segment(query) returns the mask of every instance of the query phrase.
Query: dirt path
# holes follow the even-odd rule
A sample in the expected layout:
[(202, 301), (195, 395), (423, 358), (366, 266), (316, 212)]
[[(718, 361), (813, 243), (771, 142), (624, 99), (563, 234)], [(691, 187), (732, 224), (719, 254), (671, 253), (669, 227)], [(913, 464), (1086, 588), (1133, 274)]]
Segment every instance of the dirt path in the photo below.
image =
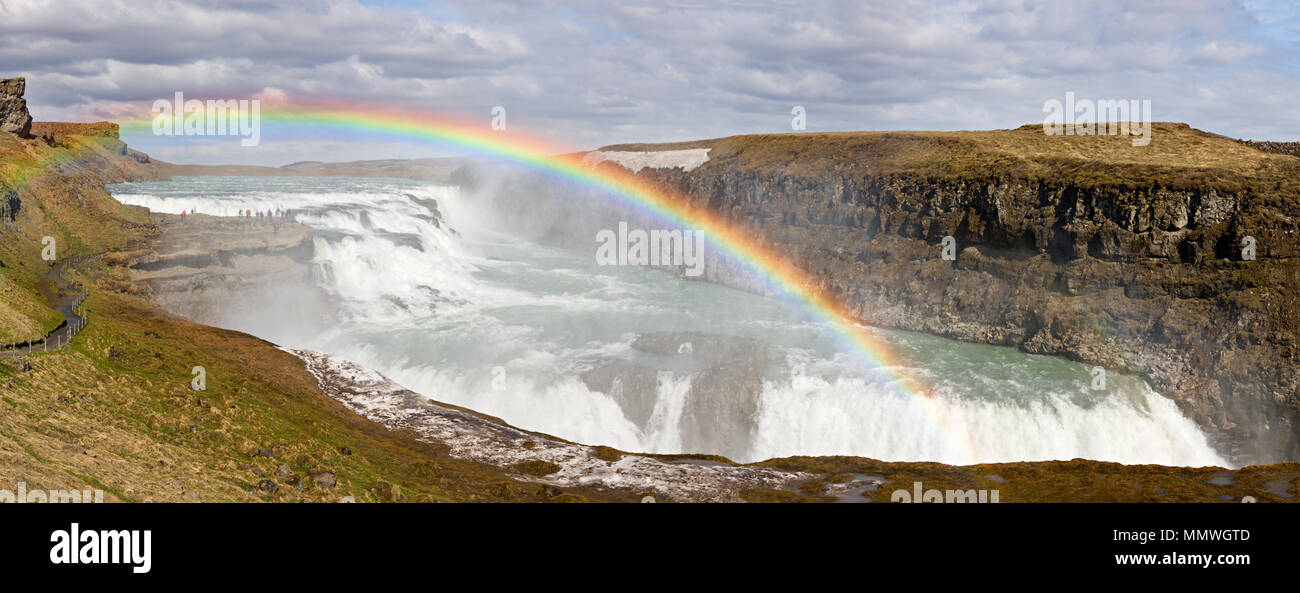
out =
[(84, 287), (65, 281), (62, 274), (70, 266), (79, 266), (89, 261), (102, 257), (102, 253), (67, 258), (57, 263), (46, 273), (46, 280), (51, 291), (48, 296), (58, 297), (59, 301), (55, 310), (64, 316), (64, 322), (42, 340), (28, 343), (0, 345), (0, 358), (9, 358), (30, 353), (61, 349), (68, 346), (73, 338), (85, 327), (86, 319), (77, 310), (88, 294)]

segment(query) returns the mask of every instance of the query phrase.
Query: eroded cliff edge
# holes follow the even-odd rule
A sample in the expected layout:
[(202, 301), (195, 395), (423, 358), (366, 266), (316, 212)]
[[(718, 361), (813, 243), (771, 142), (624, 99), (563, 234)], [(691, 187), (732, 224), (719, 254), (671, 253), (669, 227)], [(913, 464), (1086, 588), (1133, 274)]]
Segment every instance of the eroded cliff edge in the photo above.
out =
[[(1300, 459), (1300, 367), (1295, 360), (1300, 318), (1296, 250), (1300, 212), (1300, 158), (1262, 152), (1244, 144), (1180, 124), (1157, 123), (1150, 146), (1136, 147), (1124, 136), (1044, 136), (1041, 126), (985, 132), (901, 132), (757, 135), (668, 144), (609, 146), (603, 152), (708, 149), (708, 160), (696, 168), (643, 168), (638, 176), (744, 226), (748, 233), (821, 280), (819, 288), (846, 302), (862, 322), (1059, 356), (1147, 377), (1205, 429), (1219, 450), (1239, 465)], [(590, 248), (594, 231), (626, 219), (653, 229), (656, 222), (568, 186), (538, 192), (539, 178), (524, 173), (490, 188), (481, 172), (466, 168), (453, 179), (516, 213), (521, 225), (552, 241)], [(703, 279), (758, 292), (763, 287), (742, 271), (712, 259)], [(941, 258), (943, 237), (953, 236), (959, 253), (953, 262)], [(1243, 252), (1243, 240), (1255, 245), (1255, 260)]]

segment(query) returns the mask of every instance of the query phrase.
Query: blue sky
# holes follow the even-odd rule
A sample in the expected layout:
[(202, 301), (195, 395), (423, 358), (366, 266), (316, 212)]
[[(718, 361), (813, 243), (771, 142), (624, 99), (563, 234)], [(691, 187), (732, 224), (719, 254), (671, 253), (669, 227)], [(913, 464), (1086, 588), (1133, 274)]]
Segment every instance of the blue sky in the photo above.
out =
[[(1071, 92), (1084, 99), (1151, 99), (1155, 119), (1179, 121), (1233, 137), (1300, 140), (1300, 113), (1293, 104), (1300, 91), (1300, 11), (1294, 3), (1250, 0), (1184, 0), (1065, 2), (1003, 1), (653, 1), (575, 0), (563, 2), (352, 0), (194, 2), (101, 0), (0, 0), (0, 76), (28, 76), (28, 102), (38, 120), (110, 118), (181, 91), (192, 96), (250, 97), (307, 96), (388, 103), (489, 121), (492, 106), (506, 106), (510, 124), (579, 149), (630, 141), (666, 141), (749, 133), (790, 131), (790, 109), (798, 104), (807, 110), (808, 130), (991, 129), (1041, 122), (1043, 103)], [(260, 146), (243, 148), (233, 139), (132, 137), (127, 141), (160, 158), (177, 162), (282, 164), (294, 161), (445, 156), (443, 148), (371, 138), (296, 137), (265, 128)]]

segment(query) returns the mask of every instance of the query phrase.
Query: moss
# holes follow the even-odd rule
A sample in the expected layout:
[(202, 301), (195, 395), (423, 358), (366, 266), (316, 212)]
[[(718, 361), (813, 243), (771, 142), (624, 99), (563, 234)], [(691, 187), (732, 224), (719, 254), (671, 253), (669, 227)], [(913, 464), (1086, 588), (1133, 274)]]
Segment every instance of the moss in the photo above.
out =
[(516, 471), (528, 475), (540, 477), (544, 476), (557, 472), (562, 468), (557, 464), (542, 460), (530, 460), (511, 466)]

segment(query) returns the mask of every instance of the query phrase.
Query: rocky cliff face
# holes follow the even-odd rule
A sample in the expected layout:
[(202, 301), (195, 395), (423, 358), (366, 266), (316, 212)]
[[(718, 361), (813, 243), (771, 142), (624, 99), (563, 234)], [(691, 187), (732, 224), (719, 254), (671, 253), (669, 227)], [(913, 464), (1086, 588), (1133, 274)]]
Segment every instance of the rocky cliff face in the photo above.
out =
[(328, 325), (328, 299), (312, 281), (313, 229), (291, 221), (193, 215), (185, 216), (154, 214), (160, 230), (148, 249), (134, 254), (130, 261), (130, 281), (153, 301), (168, 311), (197, 322), (225, 327), (241, 327), (256, 321), (265, 326), (285, 325), (306, 328)]
[(9, 79), (0, 79), (0, 131), (10, 133), (24, 137), (28, 135), (32, 122), (32, 118), (28, 110), (23, 96), (25, 92), (25, 78), (11, 78)]
[[(1218, 448), (1234, 462), (1245, 464), (1300, 459), (1300, 368), (1295, 359), (1300, 326), (1300, 263), (1295, 245), (1300, 236), (1300, 158), (1264, 154), (1227, 139), (1174, 124), (1157, 124), (1152, 152), (1132, 152), (1125, 138), (1065, 137), (1053, 146), (1038, 128), (982, 133), (897, 133), (740, 137), (690, 143), (607, 147), (605, 151), (711, 147), (710, 160), (694, 170), (645, 168), (638, 175), (743, 225), (751, 234), (821, 280), (819, 287), (847, 304), (866, 323), (1060, 356), (1146, 377), (1208, 431)], [(620, 219), (650, 221), (568, 188), (548, 193), (529, 188), (527, 214), (540, 235), (589, 249), (591, 233)], [(756, 292), (764, 288), (744, 272), (714, 259), (706, 269), (705, 279)], [(943, 239), (954, 238), (956, 259), (943, 259)], [(507, 182), (493, 199), (514, 194), (522, 182)], [(552, 225), (536, 214), (550, 206), (560, 213)], [(464, 172), (457, 181), (473, 185), (474, 176)], [(1256, 248), (1252, 260), (1242, 241)]]

